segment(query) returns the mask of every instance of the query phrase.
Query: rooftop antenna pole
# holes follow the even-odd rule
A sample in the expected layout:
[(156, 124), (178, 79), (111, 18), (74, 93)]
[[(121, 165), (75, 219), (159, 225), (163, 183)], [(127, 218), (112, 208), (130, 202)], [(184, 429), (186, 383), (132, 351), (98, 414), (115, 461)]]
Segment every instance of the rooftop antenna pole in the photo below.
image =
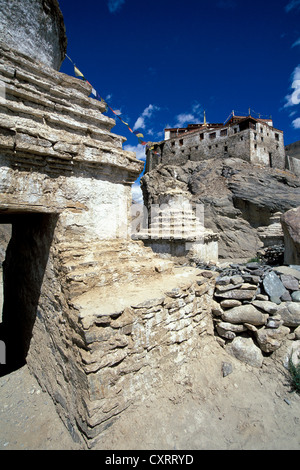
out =
[(204, 109), (204, 120), (203, 125), (206, 126), (207, 124), (206, 117), (206, 113)]

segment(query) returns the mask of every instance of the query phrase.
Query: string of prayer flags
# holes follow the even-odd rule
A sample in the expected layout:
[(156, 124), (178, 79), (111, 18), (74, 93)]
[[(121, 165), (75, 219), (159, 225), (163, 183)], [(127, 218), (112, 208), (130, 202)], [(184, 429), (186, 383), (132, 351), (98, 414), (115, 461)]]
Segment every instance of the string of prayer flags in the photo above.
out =
[[(83, 74), (74, 63), (66, 53), (66, 56), (73, 65), (74, 67), (74, 73), (76, 77), (81, 79), (87, 82), (92, 88), (92, 93), (94, 97), (106, 105), (106, 111), (108, 107), (113, 113), (123, 124), (127, 126), (128, 130), (132, 133), (135, 134), (138, 139), (139, 143), (144, 146), (148, 143), (143, 140), (144, 136), (140, 131), (134, 131), (130, 128), (128, 123), (121, 119), (120, 115), (122, 114), (120, 110), (113, 110), (107, 103), (99, 94), (95, 88), (88, 81)], [(158, 151), (153, 153), (159, 155)]]

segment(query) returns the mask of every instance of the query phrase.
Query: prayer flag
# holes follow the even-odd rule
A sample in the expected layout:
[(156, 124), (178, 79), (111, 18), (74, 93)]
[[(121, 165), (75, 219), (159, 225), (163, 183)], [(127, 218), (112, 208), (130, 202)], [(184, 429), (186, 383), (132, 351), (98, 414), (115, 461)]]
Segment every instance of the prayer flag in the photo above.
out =
[(77, 77), (82, 77), (84, 80), (85, 78), (84, 76), (76, 66), (74, 66), (74, 72)]

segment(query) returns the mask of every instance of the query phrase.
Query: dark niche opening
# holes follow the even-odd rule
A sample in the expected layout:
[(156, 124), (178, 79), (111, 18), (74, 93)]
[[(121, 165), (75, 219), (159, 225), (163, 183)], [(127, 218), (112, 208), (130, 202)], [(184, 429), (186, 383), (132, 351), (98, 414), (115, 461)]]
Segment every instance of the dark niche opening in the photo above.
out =
[(35, 213), (19, 213), (5, 214), (1, 213), (0, 218), (0, 224), (11, 224), (11, 237), (6, 249), (5, 258), (2, 264), (3, 288), (3, 300), (2, 319), (0, 325), (0, 341), (5, 345), (6, 359), (5, 364), (0, 364), (0, 375), (4, 375), (23, 366), (26, 362), (26, 357), (30, 346), (30, 342), (35, 321), (45, 272), (58, 215)]

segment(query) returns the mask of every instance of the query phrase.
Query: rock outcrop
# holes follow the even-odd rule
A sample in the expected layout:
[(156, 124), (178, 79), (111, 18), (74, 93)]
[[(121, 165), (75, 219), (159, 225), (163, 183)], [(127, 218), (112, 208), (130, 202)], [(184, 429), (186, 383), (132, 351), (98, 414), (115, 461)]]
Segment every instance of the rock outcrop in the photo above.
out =
[(284, 234), (285, 248), (285, 264), (300, 264), (300, 205), (298, 208), (289, 210), (284, 214), (282, 215), (281, 220), (282, 225)]
[(296, 141), (296, 142), (290, 144), (285, 147), (286, 158), (288, 167), (293, 172), (300, 177), (300, 141)]
[(300, 182), (298, 177), (289, 171), (273, 169), (251, 164), (242, 160), (229, 158), (225, 159), (218, 158), (199, 162), (188, 161), (183, 166), (166, 165), (168, 166), (160, 166), (143, 176), (141, 183), (145, 204), (148, 208), (153, 204), (159, 204), (161, 191), (165, 193), (176, 189), (189, 194), (191, 204), (204, 204), (204, 221), (205, 227), (219, 234), (219, 258), (247, 259), (252, 258), (265, 243), (265, 229), (273, 222), (272, 217), (278, 212), (282, 213), (299, 205), (300, 195)]

